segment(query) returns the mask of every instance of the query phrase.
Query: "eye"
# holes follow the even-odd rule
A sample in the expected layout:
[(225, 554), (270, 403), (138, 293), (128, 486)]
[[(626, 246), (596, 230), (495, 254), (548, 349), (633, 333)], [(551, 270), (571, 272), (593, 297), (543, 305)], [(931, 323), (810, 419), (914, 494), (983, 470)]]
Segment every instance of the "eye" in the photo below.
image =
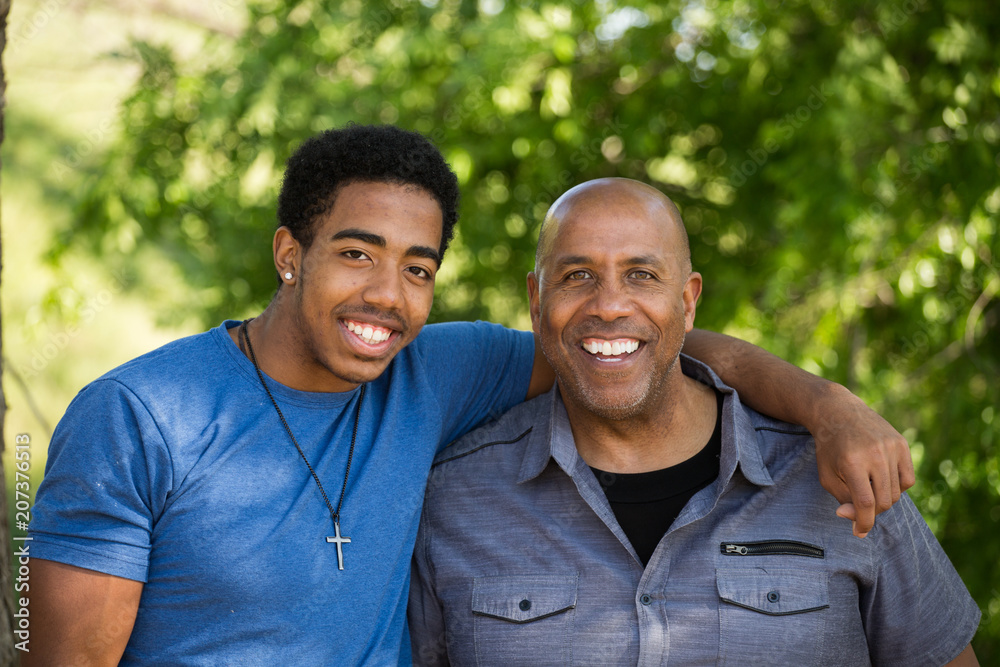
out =
[(416, 276), (425, 280), (430, 279), (434, 276), (432, 274), (427, 268), (420, 266), (411, 266), (406, 268), (406, 272), (407, 271)]
[(341, 254), (351, 259), (358, 260), (367, 259), (368, 257), (364, 252), (355, 249), (347, 250)]
[(655, 276), (649, 272), (644, 270), (635, 270), (629, 274), (629, 277), (640, 280), (651, 280), (655, 278)]
[(591, 276), (589, 272), (581, 269), (582, 270), (576, 270), (568, 274), (566, 277), (567, 280), (584, 280), (590, 278)]

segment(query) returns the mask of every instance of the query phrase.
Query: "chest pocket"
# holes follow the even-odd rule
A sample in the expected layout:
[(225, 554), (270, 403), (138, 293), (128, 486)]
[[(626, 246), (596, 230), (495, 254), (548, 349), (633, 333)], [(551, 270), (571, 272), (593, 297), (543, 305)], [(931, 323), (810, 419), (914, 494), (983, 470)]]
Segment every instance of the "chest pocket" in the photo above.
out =
[(513, 664), (558, 665), (570, 663), (572, 654), (571, 647), (573, 615), (577, 600), (578, 576), (513, 575), (478, 577), (473, 580), (472, 607), (476, 656), (478, 665), (508, 665)]
[(813, 665), (831, 664), (825, 655), (824, 644), (829, 598), (828, 574), (820, 570), (813, 570), (762, 566), (753, 568), (717, 568), (717, 587), (720, 600), (720, 647), (719, 664), (761, 665), (780, 664)]

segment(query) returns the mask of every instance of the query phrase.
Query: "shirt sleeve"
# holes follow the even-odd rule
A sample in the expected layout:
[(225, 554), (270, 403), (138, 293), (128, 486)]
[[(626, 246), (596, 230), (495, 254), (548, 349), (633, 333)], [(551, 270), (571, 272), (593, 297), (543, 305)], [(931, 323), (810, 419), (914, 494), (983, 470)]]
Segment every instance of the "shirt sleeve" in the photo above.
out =
[(169, 453), (159, 430), (140, 399), (117, 380), (98, 380), (84, 388), (71, 403), (52, 438), (44, 478), (39, 487), (29, 529), (32, 556), (139, 581), (146, 582), (152, 531), (156, 520), (162, 510), (171, 481)]
[(872, 588), (861, 591), (860, 604), (873, 665), (943, 665), (954, 659), (968, 646), (978, 627), (981, 613), (952, 564), (908, 495), (904, 493), (900, 501), (889, 511), (879, 516), (876, 526), (878, 545), (876, 552), (877, 578)]
[(484, 422), (497, 418), (509, 409), (525, 400), (530, 382), (534, 358), (534, 339), (532, 333), (508, 329), (499, 325), (483, 322), (459, 322), (425, 326), (419, 350), (429, 381), (435, 388), (445, 421), (444, 428), (445, 437), (440, 444), (441, 448)]

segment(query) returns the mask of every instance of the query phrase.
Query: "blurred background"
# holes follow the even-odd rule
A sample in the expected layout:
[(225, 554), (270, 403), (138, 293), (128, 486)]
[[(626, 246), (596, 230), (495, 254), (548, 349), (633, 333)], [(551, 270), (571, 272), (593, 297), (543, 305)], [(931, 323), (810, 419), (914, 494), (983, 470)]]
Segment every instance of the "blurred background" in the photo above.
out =
[(984, 612), (974, 646), (983, 664), (1000, 664), (1000, 380), (1000, 13), (992, 0), (672, 0), (665, 2), (462, 0), (304, 2), (216, 0), (12, 0), (4, 59), (8, 86), (2, 181), (4, 390), (7, 400), (4, 464), (14, 536), (13, 454), (16, 435), (30, 439), (32, 492), (42, 477), (49, 435), (73, 395), (90, 379), (171, 339), (261, 311), (275, 288), (270, 246), (283, 163), (298, 144), (317, 131), (349, 122), (392, 123), (427, 134), (441, 149), (462, 182), (461, 226), (439, 276), (432, 320), (480, 318), (529, 329), (524, 284), (542, 214), (560, 193), (586, 178), (622, 176), (648, 181), (670, 195), (684, 212), (696, 268), (706, 279), (697, 325), (743, 338), (853, 390), (890, 420), (910, 441), (919, 481), (910, 492)]

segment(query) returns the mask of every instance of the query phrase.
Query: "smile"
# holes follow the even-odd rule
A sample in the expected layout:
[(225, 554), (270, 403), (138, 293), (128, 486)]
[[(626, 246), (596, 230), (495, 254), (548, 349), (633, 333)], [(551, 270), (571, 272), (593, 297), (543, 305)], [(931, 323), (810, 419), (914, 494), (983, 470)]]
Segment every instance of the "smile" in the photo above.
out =
[(589, 353), (600, 358), (618, 358), (616, 359), (607, 359), (610, 361), (616, 361), (636, 351), (640, 345), (640, 341), (629, 338), (622, 338), (611, 340), (589, 338), (582, 341), (582, 348)]
[(391, 329), (368, 323), (345, 320), (344, 321), (348, 330), (363, 341), (369, 344), (377, 344), (389, 339), (394, 331)]

